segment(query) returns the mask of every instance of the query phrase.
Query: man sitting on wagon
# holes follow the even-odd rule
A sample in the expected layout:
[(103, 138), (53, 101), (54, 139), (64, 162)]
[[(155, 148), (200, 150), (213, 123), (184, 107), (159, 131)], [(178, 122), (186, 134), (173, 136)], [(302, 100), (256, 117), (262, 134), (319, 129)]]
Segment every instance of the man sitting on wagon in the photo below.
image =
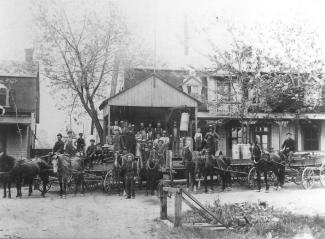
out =
[(291, 137), (292, 134), (289, 132), (287, 133), (287, 137), (284, 141), (281, 148), (283, 152), (284, 155), (288, 158), (288, 157), (291, 153), (295, 151), (295, 139), (294, 141)]
[(59, 133), (57, 135), (57, 140), (54, 145), (52, 152), (53, 154), (56, 153), (63, 154), (64, 152), (64, 142), (62, 140), (62, 135), (63, 134)]
[(93, 165), (94, 155), (96, 148), (95, 143), (94, 145), (95, 141), (94, 139), (90, 139), (90, 147), (89, 145), (86, 151), (86, 155), (87, 159), (86, 166), (87, 164), (88, 168), (91, 168)]

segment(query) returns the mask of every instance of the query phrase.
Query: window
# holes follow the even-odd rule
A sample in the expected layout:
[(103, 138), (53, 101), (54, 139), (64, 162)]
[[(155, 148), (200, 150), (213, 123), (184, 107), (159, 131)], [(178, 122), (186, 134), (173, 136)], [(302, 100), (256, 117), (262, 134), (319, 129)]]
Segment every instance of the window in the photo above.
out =
[(248, 141), (248, 137), (247, 128), (245, 125), (243, 128), (243, 135), (242, 132), (242, 128), (240, 127), (231, 127), (231, 139), (232, 145), (237, 144), (247, 143)]
[(226, 78), (220, 77), (215, 77), (215, 82), (216, 88), (215, 86), (216, 91), (215, 93), (217, 97), (217, 99), (225, 101), (230, 101), (231, 99), (231, 85), (230, 81)]
[(187, 93), (190, 94), (191, 94), (191, 86), (187, 86)]
[(5, 107), (9, 106), (9, 92), (8, 88), (4, 85), (0, 83), (0, 105), (3, 106), (7, 106)]
[(257, 141), (257, 142), (261, 147), (261, 148), (265, 150), (269, 150), (270, 148), (271, 143), (270, 140), (270, 127), (268, 126), (262, 126), (258, 125), (260, 126), (256, 126), (253, 128), (254, 136), (254, 142)]
[(310, 124), (303, 126), (303, 134), (304, 150), (319, 150), (319, 137), (320, 127), (316, 124)]

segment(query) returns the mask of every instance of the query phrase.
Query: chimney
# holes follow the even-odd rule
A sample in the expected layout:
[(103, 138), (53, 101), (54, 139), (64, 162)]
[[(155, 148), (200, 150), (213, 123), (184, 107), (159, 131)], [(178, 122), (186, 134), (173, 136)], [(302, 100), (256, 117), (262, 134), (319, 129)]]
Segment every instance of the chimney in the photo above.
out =
[(25, 61), (28, 62), (32, 62), (33, 60), (33, 53), (34, 49), (25, 49)]

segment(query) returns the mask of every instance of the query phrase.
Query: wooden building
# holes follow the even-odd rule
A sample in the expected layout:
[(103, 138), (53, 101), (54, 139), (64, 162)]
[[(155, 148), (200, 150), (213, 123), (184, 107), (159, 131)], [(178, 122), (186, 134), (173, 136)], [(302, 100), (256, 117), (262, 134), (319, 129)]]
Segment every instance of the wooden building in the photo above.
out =
[(39, 83), (39, 68), (38, 63), (33, 61), (32, 53), (32, 49), (26, 49), (26, 62), (18, 62), (6, 61), (0, 62), (0, 109), (1, 113), (0, 118), (0, 151), (12, 156), (19, 158), (21, 157), (26, 158), (30, 158), (31, 151), (34, 147), (36, 131), (36, 126), (39, 121), (39, 108), (40, 104)]
[(190, 113), (189, 133), (196, 128), (197, 122), (198, 106), (200, 102), (196, 99), (185, 93), (171, 84), (158, 74), (154, 73), (142, 79), (137, 81), (137, 83), (127, 88), (123, 91), (102, 102), (99, 109), (103, 110), (104, 124), (104, 132), (105, 138), (110, 135), (109, 126), (115, 121), (127, 120), (130, 122), (138, 125), (142, 122), (148, 125), (148, 123), (152, 123), (154, 127), (157, 122), (160, 122), (163, 128), (171, 130), (171, 129), (175, 121), (179, 127), (180, 121), (181, 113), (185, 111)]

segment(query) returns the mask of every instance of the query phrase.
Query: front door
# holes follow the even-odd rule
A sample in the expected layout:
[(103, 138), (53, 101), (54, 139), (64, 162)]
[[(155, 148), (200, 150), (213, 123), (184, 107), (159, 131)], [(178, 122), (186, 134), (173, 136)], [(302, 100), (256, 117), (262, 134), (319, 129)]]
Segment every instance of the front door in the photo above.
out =
[(271, 146), (270, 137), (270, 127), (268, 126), (262, 126), (258, 125), (260, 126), (254, 126), (253, 129), (253, 138), (254, 142), (257, 141), (257, 142), (261, 147), (264, 150), (270, 150)]

